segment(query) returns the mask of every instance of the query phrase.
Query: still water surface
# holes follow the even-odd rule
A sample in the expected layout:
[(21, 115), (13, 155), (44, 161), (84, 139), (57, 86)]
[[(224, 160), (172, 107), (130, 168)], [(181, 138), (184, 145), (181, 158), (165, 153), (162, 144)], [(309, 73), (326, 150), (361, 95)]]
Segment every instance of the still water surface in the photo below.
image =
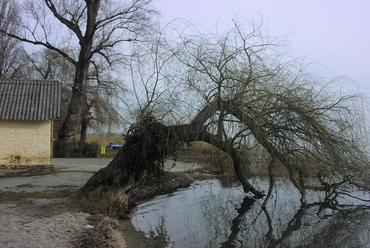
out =
[[(193, 183), (190, 187), (171, 194), (160, 196), (137, 206), (133, 213), (131, 221), (136, 229), (142, 231), (148, 236), (164, 235), (168, 242), (168, 247), (184, 248), (192, 247), (196, 248), (211, 247), (370, 247), (370, 212), (357, 206), (351, 207), (344, 211), (336, 211), (317, 205), (311, 205), (305, 208), (300, 208), (299, 194), (289, 182), (284, 180), (278, 180), (274, 188), (273, 195), (263, 208), (263, 199), (256, 201), (248, 198), (239, 186), (227, 186), (219, 180), (207, 180)], [(253, 183), (266, 190), (268, 186), (268, 179), (255, 178)], [(311, 192), (308, 198), (313, 202), (319, 201), (323, 196), (318, 193)], [(347, 198), (341, 198), (339, 202), (347, 204), (359, 204)], [(368, 193), (358, 192), (357, 195), (366, 198)]]

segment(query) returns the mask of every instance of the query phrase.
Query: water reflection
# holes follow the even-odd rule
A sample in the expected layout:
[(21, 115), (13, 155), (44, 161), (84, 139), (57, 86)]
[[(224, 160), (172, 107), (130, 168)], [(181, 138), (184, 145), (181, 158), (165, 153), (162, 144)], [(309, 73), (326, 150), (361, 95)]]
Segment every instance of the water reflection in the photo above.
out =
[[(225, 187), (216, 179), (194, 183), (190, 188), (176, 192), (172, 194), (155, 198), (138, 206), (132, 217), (132, 222), (135, 227), (148, 235), (163, 235), (167, 237), (169, 247), (267, 247), (370, 247), (369, 239), (370, 235), (369, 227), (370, 213), (357, 203), (345, 198), (341, 199), (341, 203), (354, 206), (342, 211), (330, 209), (325, 203), (314, 203), (300, 208), (299, 194), (290, 183), (283, 180), (276, 181), (273, 193), (268, 201), (253, 199), (243, 193), (239, 186)], [(319, 193), (309, 192), (310, 202), (321, 202), (324, 196)], [(259, 184), (260, 188), (268, 189), (268, 180), (256, 178), (254, 183)], [(365, 193), (359, 191), (360, 195)]]

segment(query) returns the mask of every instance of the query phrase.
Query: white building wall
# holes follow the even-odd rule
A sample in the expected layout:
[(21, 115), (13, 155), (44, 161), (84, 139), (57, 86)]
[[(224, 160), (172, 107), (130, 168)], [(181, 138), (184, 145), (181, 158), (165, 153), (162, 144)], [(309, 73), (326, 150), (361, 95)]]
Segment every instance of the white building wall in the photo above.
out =
[(5, 168), (23, 168), (27, 167), (51, 165), (52, 147), (51, 134), (52, 136), (52, 121), (49, 120), (45, 121), (8, 121), (0, 120), (0, 167)]

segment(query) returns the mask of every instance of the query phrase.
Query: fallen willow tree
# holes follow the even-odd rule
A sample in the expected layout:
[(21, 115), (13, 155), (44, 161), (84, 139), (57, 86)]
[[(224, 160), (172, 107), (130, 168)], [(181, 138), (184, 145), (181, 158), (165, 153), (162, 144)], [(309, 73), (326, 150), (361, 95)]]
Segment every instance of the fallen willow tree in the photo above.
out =
[[(182, 144), (193, 141), (204, 141), (227, 153), (232, 158), (235, 174), (246, 192), (251, 192), (257, 197), (263, 197), (263, 193), (248, 182), (248, 178), (243, 169), (244, 159), (241, 158), (240, 148), (236, 148), (234, 142), (222, 140), (207, 130), (207, 120), (217, 112), (220, 101), (207, 105), (189, 124), (166, 126), (151, 116), (144, 116), (128, 131), (126, 143), (109, 165), (94, 174), (82, 189), (83, 192), (100, 195), (111, 194), (125, 202), (129, 193), (134, 187), (139, 186), (149, 177), (155, 177), (160, 178), (164, 168), (164, 159), (177, 151)], [(224, 112), (237, 118), (250, 132), (258, 143), (263, 146), (272, 158), (284, 165), (289, 173), (289, 178), (302, 195), (302, 203), (304, 203), (305, 190), (313, 188), (305, 184), (306, 177), (301, 166), (304, 160), (308, 159), (313, 162), (329, 163), (332, 158), (337, 168), (324, 163), (317, 176), (322, 186), (315, 189), (333, 193), (338, 186), (346, 182), (352, 183), (349, 178), (355, 177), (347, 167), (357, 168), (365, 161), (363, 155), (354, 147), (352, 143), (346, 144), (344, 140), (339, 140), (337, 136), (329, 135), (327, 128), (320, 125), (315, 119), (308, 123), (310, 119), (306, 112), (293, 112), (304, 122), (305, 128), (299, 131), (295, 131), (297, 135), (306, 135), (306, 138), (317, 138), (316, 142), (320, 143), (320, 147), (305, 150), (293, 149), (286, 144), (288, 141), (282, 138), (281, 142), (275, 142), (277, 137), (273, 135), (256, 122), (257, 116), (253, 116), (252, 112), (246, 113), (241, 106), (231, 101), (222, 101), (221, 104)], [(334, 179), (335, 177), (346, 180), (341, 183)], [(320, 152), (330, 153), (321, 158)], [(273, 128), (280, 128), (277, 124)]]
[[(301, 194), (301, 201), (304, 205), (306, 190), (318, 190), (326, 192), (327, 200), (335, 199), (341, 186), (348, 184), (367, 190), (365, 173), (368, 169), (368, 159), (361, 142), (364, 134), (357, 128), (361, 126), (355, 96), (338, 96), (334, 93), (325, 91), (322, 87), (315, 86), (312, 79), (300, 70), (291, 70), (291, 63), (277, 63), (271, 59), (272, 52), (266, 50), (272, 45), (260, 41), (256, 30), (244, 35), (237, 25), (234, 30), (217, 39), (186, 40), (179, 43), (177, 49), (171, 48), (169, 53), (159, 52), (160, 42), (155, 43), (155, 49), (150, 49), (154, 58), (155, 70), (144, 83), (147, 102), (141, 109), (141, 115), (128, 131), (125, 144), (108, 166), (95, 173), (81, 190), (85, 195), (104, 196), (109, 195), (119, 204), (126, 204), (131, 191), (150, 178), (160, 178), (164, 167), (164, 159), (185, 143), (193, 141), (204, 141), (227, 153), (232, 160), (235, 174), (246, 192), (250, 192), (256, 197), (262, 197), (265, 193), (248, 182), (249, 177), (243, 167), (253, 162), (251, 157), (242, 156), (245, 151), (257, 146), (261, 148), (269, 161), (270, 189), (267, 195), (271, 194), (277, 164), (285, 168), (291, 181)], [(153, 97), (165, 95), (157, 92), (158, 80), (163, 73), (159, 68), (163, 68), (169, 63), (173, 67), (173, 58), (186, 68), (183, 81), (174, 88), (184, 93), (186, 99), (192, 96), (194, 104), (186, 107), (192, 107), (194, 114), (191, 121), (177, 125), (167, 124), (155, 117), (155, 104), (161, 100)], [(169, 110), (182, 101), (178, 99), (169, 103)], [(151, 89), (148, 83), (153, 77), (155, 81)], [(315, 175), (307, 174), (307, 168), (311, 168)], [(145, 78), (140, 69), (140, 78)], [(314, 186), (312, 182), (312, 177), (316, 178)], [(165, 48), (172, 47), (166, 43)]]
[(243, 171), (241, 158), (240, 155), (231, 142), (219, 140), (216, 136), (206, 131), (204, 124), (217, 110), (217, 104), (211, 104), (202, 110), (194, 119), (190, 124), (179, 125), (175, 126), (167, 126), (157, 121), (151, 116), (143, 116), (139, 122), (132, 126), (126, 136), (126, 142), (123, 147), (109, 165), (96, 173), (85, 185), (81, 190), (87, 192), (95, 192), (99, 194), (109, 192), (119, 192), (126, 195), (135, 185), (139, 185), (144, 181), (146, 177), (159, 177), (163, 171), (164, 167), (164, 159), (169, 155), (174, 154), (182, 144), (193, 141), (204, 141), (212, 145), (229, 154), (232, 159), (236, 176), (243, 186), (246, 192), (251, 192), (258, 197), (264, 195), (247, 182), (247, 178)]

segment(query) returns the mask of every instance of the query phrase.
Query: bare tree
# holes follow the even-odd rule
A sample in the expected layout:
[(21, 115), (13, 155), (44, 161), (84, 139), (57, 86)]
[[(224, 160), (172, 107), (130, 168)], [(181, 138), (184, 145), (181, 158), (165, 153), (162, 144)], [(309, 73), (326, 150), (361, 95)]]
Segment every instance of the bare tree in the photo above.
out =
[[(314, 189), (326, 192), (328, 201), (337, 197), (339, 186), (348, 183), (359, 186), (366, 181), (360, 171), (364, 172), (368, 165), (368, 159), (362, 149), (361, 134), (356, 127), (355, 96), (338, 96), (317, 85), (315, 80), (295, 61), (283, 59), (277, 46), (263, 38), (257, 26), (248, 33), (244, 33), (238, 24), (234, 29), (222, 36), (201, 38), (187, 37), (175, 46), (167, 45), (179, 63), (175, 67), (173, 59), (168, 68), (177, 68), (182, 65), (182, 74), (172, 78), (178, 78), (181, 83), (176, 88), (192, 97), (192, 106), (194, 114), (191, 120), (173, 124), (165, 119), (158, 120), (156, 113), (152, 111), (140, 116), (137, 121), (129, 130), (126, 137), (127, 141), (122, 149), (107, 167), (100, 170), (87, 182), (81, 191), (91, 195), (108, 193), (116, 203), (127, 203), (129, 192), (149, 176), (158, 176), (163, 168), (163, 160), (169, 154), (176, 151), (183, 142), (204, 141), (211, 144), (225, 152), (232, 158), (235, 173), (246, 192), (251, 192), (257, 197), (263, 196), (263, 192), (248, 182), (248, 177), (242, 165), (251, 161), (242, 156), (243, 151), (259, 145), (270, 158), (270, 179), (272, 188), (275, 167), (277, 163), (285, 167), (291, 181), (301, 194), (301, 204), (306, 205), (305, 193), (307, 189)], [(305, 179), (315, 175), (320, 183), (314, 187)], [(304, 166), (308, 166), (314, 174), (308, 175)], [(152, 56), (158, 59), (158, 52)], [(166, 70), (162, 69), (160, 75)]]
[(42, 50), (35, 52), (31, 54), (27, 54), (27, 73), (30, 78), (38, 79), (51, 80), (58, 80), (64, 85), (72, 88), (73, 84), (74, 70), (74, 66), (70, 63), (62, 56), (58, 53), (54, 51), (47, 49), (42, 49)]
[[(11, 38), (1, 33), (0, 36), (0, 78), (19, 78), (23, 76), (23, 70), (24, 63), (25, 53), (22, 46), (20, 45), (20, 41)], [(17, 24), (20, 20), (18, 5), (9, 0), (5, 0), (0, 2), (0, 30), (4, 30), (15, 34), (19, 33), (20, 30)]]
[(235, 28), (221, 37), (204, 39), (184, 39), (180, 48), (185, 53), (179, 53), (178, 57), (189, 69), (187, 73), (188, 84), (200, 93), (206, 106), (215, 105), (215, 115), (211, 121), (207, 123), (209, 130), (218, 135), (220, 140), (231, 142), (239, 150), (249, 149), (256, 145), (263, 147), (272, 160), (276, 160), (285, 166), (293, 183), (301, 193), (303, 203), (307, 184), (304, 179), (308, 177), (302, 165), (317, 165), (317, 176), (332, 180), (332, 176), (354, 177), (360, 175), (359, 171), (363, 171), (368, 165), (367, 157), (361, 149), (361, 139), (364, 135), (357, 124), (358, 119), (356, 115), (358, 106), (353, 104), (356, 100), (356, 96), (339, 96), (335, 98), (333, 93), (328, 93), (308, 74), (304, 72), (301, 66), (297, 61), (285, 60), (277, 46), (263, 38), (257, 27), (253, 28), (251, 32), (247, 33), (242, 32), (238, 24)]
[(118, 107), (121, 101), (125, 89), (122, 82), (111, 75), (115, 73), (109, 65), (105, 66), (105, 63), (98, 64), (95, 60), (93, 70), (89, 73), (87, 86), (86, 89), (86, 100), (87, 106), (82, 113), (81, 118), (80, 141), (82, 143), (86, 143), (87, 133), (88, 128), (92, 128), (98, 130), (101, 128), (108, 128), (109, 130), (114, 126), (119, 127), (123, 120), (118, 110)]
[[(122, 93), (122, 84), (111, 76), (112, 72), (112, 67), (103, 62), (98, 65), (96, 61), (93, 61), (93, 67), (91, 67), (88, 76), (88, 80), (85, 84), (86, 105), (81, 115), (80, 143), (86, 143), (86, 135), (88, 127), (97, 129), (100, 127), (108, 127), (114, 125), (118, 125), (121, 121), (120, 116), (113, 103), (117, 101)], [(57, 80), (62, 82), (62, 110), (61, 119), (64, 120), (68, 112), (68, 103), (70, 102), (73, 85), (74, 70), (74, 66), (58, 53), (48, 49), (44, 49), (27, 56), (28, 65), (27, 72), (30, 78), (48, 80)]]
[[(85, 95), (87, 75), (92, 62), (94, 59), (103, 58), (110, 65), (116, 62), (120, 59), (120, 54), (116, 53), (116, 48), (121, 44), (125, 42), (131, 42), (137, 40), (148, 23), (150, 15), (154, 12), (150, 9), (150, 0), (111, 1), (107, 2), (98, 0), (84, 1), (47, 0), (43, 1), (28, 1), (24, 6), (22, 29), (20, 34), (4, 28), (0, 28), (0, 33), (8, 37), (31, 44), (41, 46), (56, 52), (61, 55), (74, 66), (74, 78), (71, 97), (67, 114), (59, 134), (61, 140), (68, 141), (72, 139), (78, 132), (80, 124), (81, 114), (86, 106), (86, 95)], [(67, 45), (77, 49), (74, 54), (74, 49), (66, 49)]]

